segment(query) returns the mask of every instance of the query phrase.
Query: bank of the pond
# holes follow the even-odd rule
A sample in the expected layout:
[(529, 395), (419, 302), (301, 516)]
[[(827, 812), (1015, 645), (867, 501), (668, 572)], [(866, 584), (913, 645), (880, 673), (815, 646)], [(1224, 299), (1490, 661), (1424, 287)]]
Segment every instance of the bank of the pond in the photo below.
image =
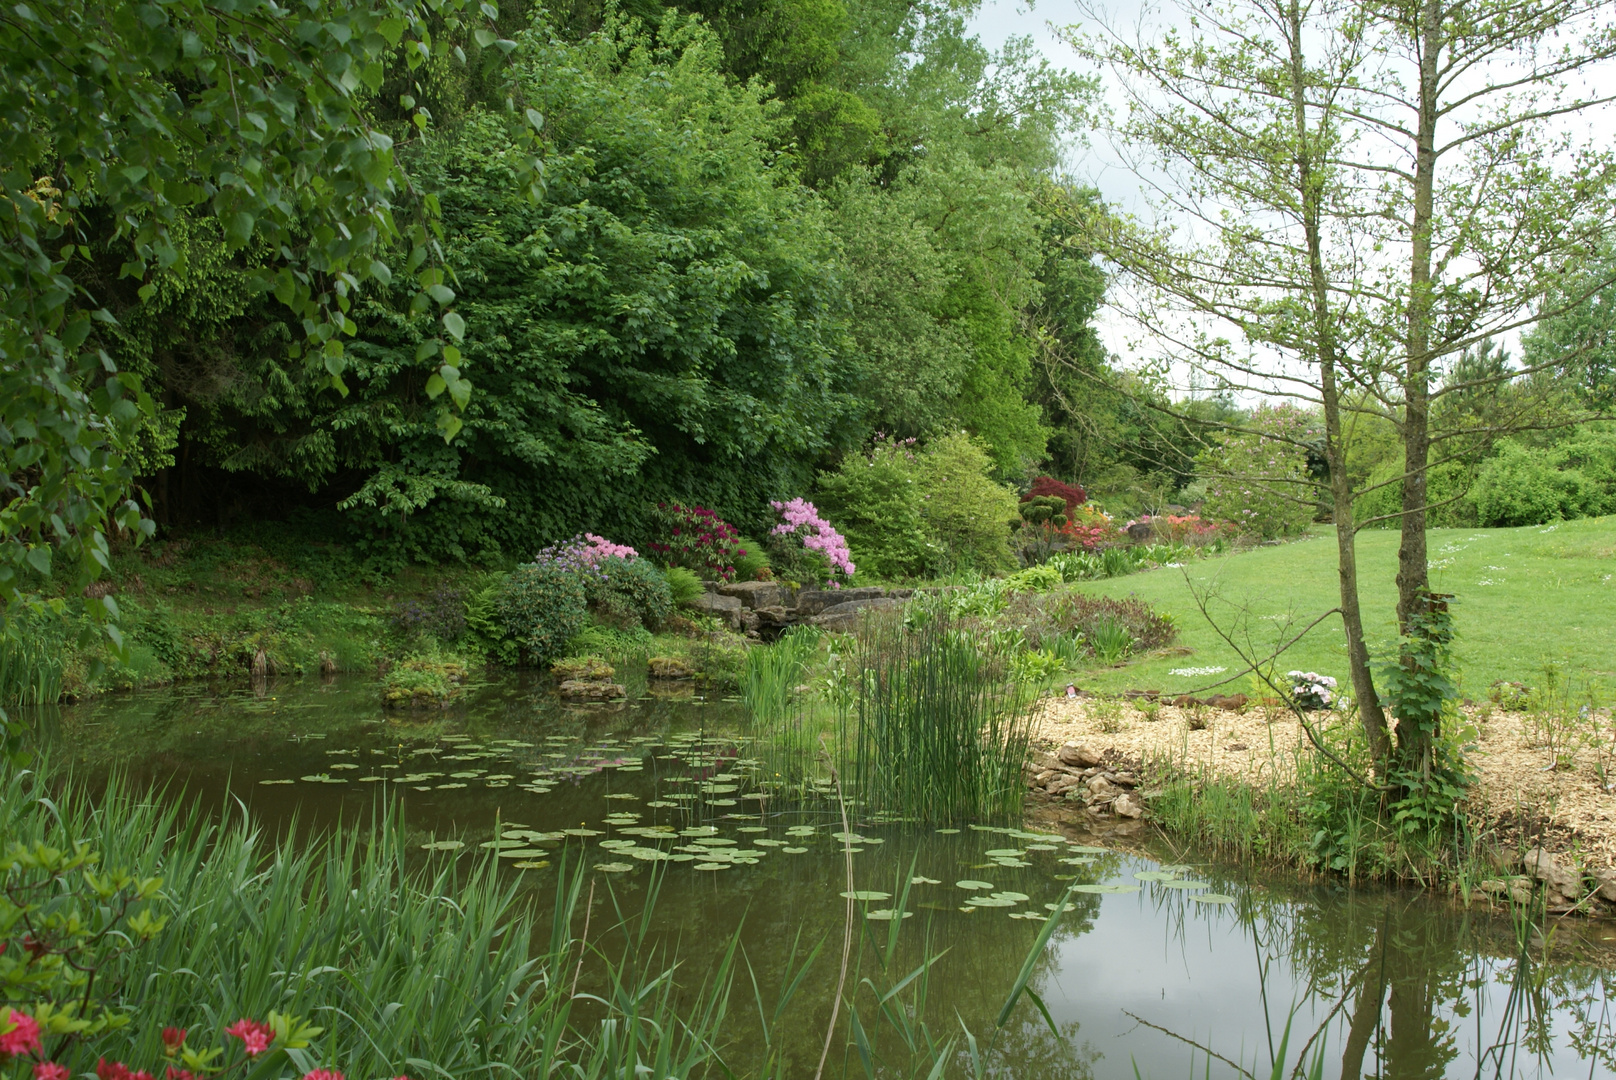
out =
[[(1296, 717), (1278, 708), (1221, 709), (1081, 696), (1048, 698), (1039, 707), (1034, 736), (1041, 755), (1030, 770), (1036, 801), (1057, 801), (1069, 813), (1101, 818), (1115, 816), (1115, 784), (1103, 785), (1097, 800), (1084, 775), (1137, 774), (1144, 819), (1167, 825), (1153, 801), (1178, 791), (1201, 803), (1196, 813), (1165, 816), (1194, 821), (1203, 831), (1217, 828), (1215, 800), (1241, 804), (1223, 823), (1228, 848), (1280, 862), (1305, 865), (1313, 858), (1316, 836), (1302, 830), (1298, 773), (1324, 767)], [(1552, 911), (1616, 915), (1616, 795), (1607, 783), (1613, 763), (1608, 714), (1573, 712), (1557, 732), (1552, 721), (1533, 714), (1482, 706), (1463, 709), (1473, 735), (1467, 755), (1476, 779), (1465, 807), (1471, 828), (1464, 849), (1437, 881), (1430, 866), (1408, 865), (1404, 875), (1461, 895), (1468, 902), (1512, 902), (1533, 893)], [(1341, 718), (1323, 712), (1314, 716), (1314, 731), (1340, 730)], [(1102, 761), (1109, 769), (1077, 768), (1079, 762)], [(1603, 740), (1572, 730), (1578, 721)], [(1221, 838), (1202, 834), (1200, 843)]]

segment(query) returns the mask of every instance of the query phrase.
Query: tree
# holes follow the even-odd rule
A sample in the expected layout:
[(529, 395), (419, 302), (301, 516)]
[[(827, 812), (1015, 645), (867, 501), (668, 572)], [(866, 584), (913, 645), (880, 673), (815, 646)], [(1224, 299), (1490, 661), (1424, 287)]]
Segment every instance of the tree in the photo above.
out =
[[(1602, 142), (1579, 142), (1556, 126), (1613, 98), (1578, 95), (1570, 84), (1616, 54), (1609, 0), (1451, 0), (1397, 0), (1369, 5), (1326, 0), (1243, 0), (1210, 9), (1185, 5), (1185, 26), (1137, 42), (1112, 31), (1076, 46), (1116, 72), (1130, 108), (1114, 129), (1123, 146), (1139, 152), (1160, 201), (1160, 220), (1128, 223), (1095, 214), (1092, 242), (1139, 286), (1130, 312), (1180, 368), (1211, 372), (1224, 386), (1299, 400), (1320, 411), (1340, 573), (1340, 606), (1356, 703), (1383, 777), (1395, 766), (1414, 776), (1431, 768), (1437, 717), (1400, 716), (1395, 760), (1363, 637), (1355, 556), (1352, 473), (1346, 430), (1356, 413), (1394, 424), (1403, 458), (1397, 615), (1408, 643), (1427, 625), (1427, 474), (1477, 433), (1474, 424), (1432, 427), (1439, 399), (1534, 374), (1532, 367), (1441, 383), (1445, 367), (1487, 338), (1515, 332), (1577, 305), (1609, 280), (1588, 280), (1583, 268), (1610, 221), (1616, 160)], [(1525, 395), (1512, 413), (1486, 421), (1494, 429), (1566, 422), (1547, 399)], [(1559, 353), (1536, 370), (1575, 369), (1582, 354)]]
[[(366, 286), (409, 277), (413, 310), (445, 309), (415, 356), (431, 391), (455, 402), (438, 413), (441, 433), (453, 436), (471, 387), (459, 372), (458, 342), (464, 327), (440, 261), (436, 197), (416, 187), (395, 158), (394, 141), (372, 125), (365, 104), (380, 87), (388, 57), (401, 56), (409, 70), (454, 51), (464, 0), (327, 0), (286, 9), (266, 0), (165, 0), (153, 3), (44, 0), (0, 10), (0, 379), (0, 442), (7, 493), (0, 515), (0, 587), (11, 604), (63, 562), (83, 579), (107, 567), (107, 528), (151, 531), (131, 493), (131, 439), (152, 402), (121, 369), (106, 300), (85, 283), (96, 241), (122, 249), (121, 276), (139, 282), (139, 298), (154, 296), (164, 275), (182, 267), (186, 250), (174, 233), (192, 213), (215, 217), (231, 252), (254, 246), (268, 253), (250, 282), (287, 308), (288, 354), (345, 394), (343, 338), (357, 330), (349, 309)], [(497, 12), (483, 3), (474, 37), (494, 58), (514, 47), (481, 24)], [(516, 182), (536, 191), (540, 164), (530, 151), (516, 162)], [(528, 146), (542, 118), (531, 110), (513, 125)], [(413, 121), (424, 130), (429, 116), (418, 109)]]

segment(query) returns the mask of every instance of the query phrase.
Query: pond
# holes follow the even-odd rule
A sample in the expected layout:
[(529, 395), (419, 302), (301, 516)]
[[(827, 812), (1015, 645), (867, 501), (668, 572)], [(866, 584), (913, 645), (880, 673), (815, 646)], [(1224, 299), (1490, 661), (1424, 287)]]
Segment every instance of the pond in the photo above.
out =
[[(590, 918), (610, 927), (615, 904), (632, 915), (654, 891), (653, 937), (695, 987), (737, 930), (745, 958), (735, 990), (734, 1041), (724, 1056), (740, 1075), (762, 1050), (744, 1020), (756, 992), (771, 1002), (814, 945), (825, 942), (775, 1036), (790, 1041), (791, 1076), (813, 1076), (835, 999), (845, 925), (856, 927), (845, 988), (873, 1033), (876, 998), (920, 966), (926, 974), (904, 990), (904, 1016), (944, 1040), (969, 1028), (984, 1045), (1050, 911), (1065, 908), (1018, 1004), (996, 1040), (1002, 1074), (1019, 1078), (1238, 1076), (1302, 1075), (1318, 1059), (1325, 1077), (1616, 1076), (1616, 1038), (1606, 1004), (1615, 931), (1608, 924), (1571, 923), (1522, 950), (1508, 916), (1403, 890), (1346, 890), (1173, 851), (1148, 830), (1096, 832), (1059, 819), (945, 830), (843, 817), (830, 794), (784, 802), (745, 740), (746, 714), (738, 701), (643, 693), (627, 703), (579, 706), (556, 699), (547, 681), (514, 676), (475, 687), (461, 706), (440, 712), (400, 714), (381, 709), (373, 681), (349, 676), (230, 688), (190, 685), (68, 706), (46, 718), (53, 759), (92, 779), (115, 769), (224, 814), (245, 808), (269, 829), (325, 830), (366, 823), (381, 800), (393, 800), (413, 843), (441, 858), (475, 859), (497, 850), (504, 871), (547, 912), (562, 865), (584, 865)], [(908, 1075), (903, 1043), (890, 1023), (871, 1036), (881, 1075)], [(838, 1039), (825, 1075), (866, 1075), (859, 1053)]]

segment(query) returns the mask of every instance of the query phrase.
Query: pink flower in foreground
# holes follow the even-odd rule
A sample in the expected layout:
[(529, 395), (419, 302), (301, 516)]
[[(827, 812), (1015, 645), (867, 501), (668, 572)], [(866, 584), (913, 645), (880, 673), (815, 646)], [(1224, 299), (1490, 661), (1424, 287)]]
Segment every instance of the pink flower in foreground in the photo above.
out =
[(33, 1071), (34, 1080), (69, 1080), (70, 1071), (67, 1067), (56, 1062), (48, 1061), (42, 1061), (35, 1064)]
[(37, 1051), (41, 1048), (40, 1029), (37, 1021), (29, 1015), (8, 1007), (0, 1018), (0, 1059)]
[(161, 1039), (163, 1043), (166, 1055), (173, 1056), (185, 1044), (188, 1030), (169, 1026), (163, 1028), (161, 1032)]
[(246, 1018), (241, 1018), (233, 1025), (225, 1029), (226, 1034), (235, 1036), (243, 1040), (247, 1054), (254, 1057), (266, 1050), (273, 1037), (271, 1029), (264, 1023)]
[(109, 1062), (104, 1058), (99, 1058), (95, 1069), (95, 1073), (99, 1080), (131, 1080), (132, 1075), (127, 1067), (121, 1062)]
[(320, 1069), (315, 1069), (305, 1074), (302, 1080), (344, 1080), (343, 1074), (339, 1071)]
[(188, 1070), (179, 1069), (170, 1064), (167, 1068), (165, 1080), (196, 1080), (195, 1076)]

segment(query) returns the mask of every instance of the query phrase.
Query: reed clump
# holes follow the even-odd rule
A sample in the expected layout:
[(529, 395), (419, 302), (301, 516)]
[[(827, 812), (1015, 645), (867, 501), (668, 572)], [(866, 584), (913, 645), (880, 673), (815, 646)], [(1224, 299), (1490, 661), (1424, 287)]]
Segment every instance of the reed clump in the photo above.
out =
[(1032, 731), (1030, 687), (1014, 678), (1008, 660), (946, 613), (922, 619), (870, 619), (859, 638), (857, 664), (861, 673), (850, 721), (855, 727), (843, 741), (850, 760), (843, 774), (850, 775), (865, 809), (885, 815), (926, 822), (1005, 820), (1019, 817), (1026, 792), (1022, 775)]

